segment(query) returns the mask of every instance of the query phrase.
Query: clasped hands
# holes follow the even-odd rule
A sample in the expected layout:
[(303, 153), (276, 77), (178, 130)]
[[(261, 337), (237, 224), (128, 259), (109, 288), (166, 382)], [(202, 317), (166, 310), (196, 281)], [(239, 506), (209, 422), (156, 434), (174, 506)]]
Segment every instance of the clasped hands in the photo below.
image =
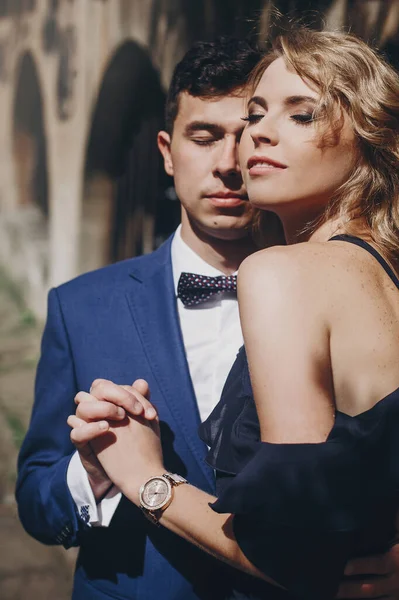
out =
[[(74, 397), (77, 407), (76, 414), (69, 417), (68, 423), (72, 429), (71, 440), (79, 452), (82, 463), (88, 474), (90, 483), (97, 501), (101, 500), (113, 483), (135, 504), (139, 504), (139, 488), (149, 477), (162, 474), (165, 470), (163, 463), (158, 414), (149, 400), (149, 390), (147, 382), (140, 380), (135, 381), (132, 386), (122, 386), (106, 380), (98, 379), (93, 382), (90, 393), (80, 392)], [(345, 599), (372, 599), (399, 600), (399, 544), (395, 544), (386, 554), (356, 559), (348, 562), (345, 572), (346, 577), (342, 582), (336, 598)]]
[(164, 472), (159, 423), (157, 412), (149, 400), (149, 390), (147, 382), (138, 379), (132, 386), (121, 386), (107, 380), (99, 379), (93, 382), (89, 393), (79, 392), (74, 399), (77, 406), (76, 414), (68, 417), (68, 425), (72, 428), (71, 440), (79, 452), (82, 463), (88, 475), (96, 500), (99, 501), (114, 483), (129, 499), (138, 504), (138, 494), (140, 486), (150, 477)]

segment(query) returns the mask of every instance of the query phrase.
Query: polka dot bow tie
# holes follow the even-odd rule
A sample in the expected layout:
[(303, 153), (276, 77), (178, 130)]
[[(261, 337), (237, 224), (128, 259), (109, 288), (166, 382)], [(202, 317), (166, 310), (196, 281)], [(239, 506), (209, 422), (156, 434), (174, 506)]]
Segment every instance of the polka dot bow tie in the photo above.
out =
[(237, 275), (212, 277), (186, 272), (182, 272), (178, 284), (178, 296), (186, 307), (191, 307), (203, 303), (219, 292), (231, 291), (236, 292), (237, 288)]

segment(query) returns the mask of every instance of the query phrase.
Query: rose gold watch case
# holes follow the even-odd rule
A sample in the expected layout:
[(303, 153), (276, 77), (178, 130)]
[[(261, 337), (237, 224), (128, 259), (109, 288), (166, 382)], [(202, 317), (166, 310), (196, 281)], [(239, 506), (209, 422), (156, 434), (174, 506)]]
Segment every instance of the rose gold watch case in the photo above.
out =
[[(139, 492), (139, 496), (141, 507), (151, 512), (155, 512), (159, 510), (165, 509), (171, 503), (172, 497), (172, 484), (167, 478), (163, 476), (156, 476), (152, 477), (145, 482), (140, 488)], [(165, 499), (154, 507), (145, 502), (144, 497), (143, 499), (145, 489), (150, 483), (157, 480), (162, 480), (166, 484), (167, 488), (167, 495)]]

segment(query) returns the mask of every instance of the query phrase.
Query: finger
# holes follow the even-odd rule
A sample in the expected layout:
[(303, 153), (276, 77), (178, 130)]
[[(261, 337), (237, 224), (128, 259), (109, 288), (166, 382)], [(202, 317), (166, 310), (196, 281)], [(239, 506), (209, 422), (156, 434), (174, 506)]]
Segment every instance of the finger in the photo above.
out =
[(94, 399), (92, 396), (90, 401), (84, 401), (78, 404), (76, 412), (77, 417), (87, 422), (106, 419), (109, 420), (117, 420), (119, 421), (125, 418), (126, 414), (124, 409), (112, 403)]
[(392, 572), (391, 562), (388, 554), (384, 554), (380, 555), (377, 555), (359, 558), (348, 561), (345, 570), (345, 575), (386, 575)]
[(350, 581), (341, 583), (336, 598), (348, 600), (357, 599), (375, 599), (383, 598), (386, 600), (387, 595), (389, 595), (392, 587), (392, 584), (389, 578), (382, 577), (371, 581)]
[(109, 430), (109, 425), (107, 421), (87, 423), (78, 418), (74, 415), (70, 415), (67, 420), (68, 425), (73, 428), (72, 429), (70, 436), (72, 442), (78, 450), (82, 450), (91, 441), (103, 435)]
[(128, 391), (127, 386), (121, 386), (110, 381), (101, 379), (102, 380), (95, 380), (90, 389), (90, 393), (94, 398), (112, 403), (123, 408), (128, 412), (134, 415), (142, 413), (142, 405), (136, 398), (132, 391)]
[(70, 415), (67, 419), (67, 424), (72, 428), (76, 428), (80, 427), (85, 424), (85, 421), (84, 421), (76, 416), (77, 415)]
[(154, 420), (158, 418), (158, 415), (156, 409), (147, 398), (142, 395), (138, 389), (134, 388), (133, 387), (132, 392), (136, 398), (142, 405), (144, 409), (144, 417), (148, 420)]
[(133, 382), (132, 387), (134, 388), (148, 400), (150, 401), (150, 390), (149, 385), (147, 381), (143, 379), (138, 379)]
[(75, 396), (74, 400), (75, 404), (79, 405), (81, 403), (87, 401), (93, 401), (93, 397), (88, 393), (83, 391), (81, 391)]
[[(157, 416), (157, 412), (155, 408), (144, 395), (140, 393), (139, 389), (132, 386), (121, 386), (131, 392), (140, 403), (142, 406), (142, 416), (148, 420), (154, 420)], [(148, 388), (148, 384), (142, 380), (137, 380), (144, 382)], [(141, 388), (144, 389), (144, 387), (142, 384)], [(136, 417), (138, 414), (136, 412)]]
[(134, 393), (132, 386), (126, 385), (124, 385), (120, 386), (128, 392), (128, 393), (132, 395), (137, 402), (134, 413), (131, 413), (135, 416), (144, 416), (144, 410), (145, 410), (143, 405), (138, 399)]

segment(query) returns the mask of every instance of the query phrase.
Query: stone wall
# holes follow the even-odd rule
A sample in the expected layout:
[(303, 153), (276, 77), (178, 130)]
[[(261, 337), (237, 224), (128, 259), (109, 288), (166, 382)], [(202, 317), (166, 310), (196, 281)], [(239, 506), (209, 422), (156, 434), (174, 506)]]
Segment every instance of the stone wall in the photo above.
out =
[[(155, 131), (162, 121), (163, 98), (175, 64), (195, 39), (210, 38), (219, 33), (245, 34), (251, 32), (263, 40), (268, 34), (273, 6), (301, 17), (317, 26), (338, 27), (348, 22), (357, 33), (395, 51), (398, 41), (398, 3), (394, 0), (199, 0), (189, 3), (182, 0), (20, 0), (0, 0), (0, 263), (21, 286), (27, 303), (40, 318), (45, 315), (47, 289), (84, 271), (128, 255), (150, 251), (168, 230), (170, 223), (157, 232), (157, 202), (170, 202), (170, 211), (177, 211), (171, 202), (170, 183), (163, 179), (158, 163), (156, 181), (136, 183), (133, 170), (138, 168), (131, 156), (145, 139), (152, 139), (142, 160), (159, 161), (155, 143)], [(146, 94), (157, 98), (147, 120), (134, 130), (133, 107), (139, 106)], [(118, 196), (121, 178), (132, 191)], [(149, 201), (146, 195), (156, 195), (157, 201)]]

